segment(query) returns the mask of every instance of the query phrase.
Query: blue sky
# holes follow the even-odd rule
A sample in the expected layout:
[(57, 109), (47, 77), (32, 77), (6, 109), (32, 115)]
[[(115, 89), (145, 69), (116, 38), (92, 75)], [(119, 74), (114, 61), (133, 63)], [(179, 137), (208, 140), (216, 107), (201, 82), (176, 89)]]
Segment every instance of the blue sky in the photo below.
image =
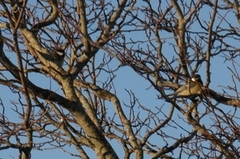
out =
[[(120, 68), (114, 81), (113, 82), (116, 90), (116, 94), (124, 107), (124, 103), (129, 104), (129, 96), (126, 90), (131, 90), (142, 105), (152, 110), (153, 112), (162, 107), (162, 111), (166, 114), (168, 113), (170, 105), (163, 100), (157, 99), (159, 93), (152, 87), (150, 83), (141, 77), (128, 66), (125, 66)], [(232, 75), (228, 68), (228, 67), (232, 68), (232, 61), (228, 61), (224, 62), (225, 58), (220, 56), (211, 59), (211, 82), (209, 86), (212, 89), (220, 93), (223, 93), (223, 89), (231, 95), (236, 96), (235, 92), (222, 88), (229, 86), (234, 87), (231, 77)], [(1, 99), (6, 107), (6, 114), (11, 121), (18, 122), (19, 116), (11, 109), (14, 108), (12, 102), (16, 102), (17, 94), (13, 94), (6, 86), (0, 86), (2, 91), (0, 94)], [(166, 134), (176, 136), (184, 135), (187, 132), (181, 131), (177, 132), (179, 127), (174, 124), (175, 122), (191, 131), (191, 126), (185, 121), (183, 115), (175, 110), (172, 123), (178, 128), (170, 128), (168, 127), (163, 130)], [(54, 150), (45, 150), (43, 151), (33, 150), (32, 155), (34, 159), (49, 158), (57, 158), (61, 159), (68, 158), (74, 158), (58, 149)], [(38, 85), (59, 92), (61, 92), (60, 88), (54, 84), (53, 80), (44, 76), (40, 76), (36, 74), (32, 74), (29, 78), (38, 83)], [(163, 37), (165, 37), (167, 42), (164, 46), (163, 51), (168, 58), (175, 56), (172, 46), (169, 43), (174, 41), (170, 34), (166, 33), (162, 33)], [(11, 149), (1, 151), (0, 158), (8, 159), (13, 158), (17, 158), (18, 151)], [(126, 38), (137, 39), (145, 38), (145, 32), (131, 32), (126, 34)], [(205, 8), (200, 11), (199, 19), (208, 21), (210, 8)], [(165, 144), (159, 136), (154, 136), (149, 139), (154, 144), (161, 146), (165, 146)], [(201, 123), (207, 126), (213, 123), (214, 116), (208, 115), (201, 120)], [(232, 26), (239, 27), (233, 14), (227, 13), (226, 19), (231, 22)], [(220, 104), (218, 105), (224, 112), (234, 113), (235, 108)], [(144, 119), (148, 114), (140, 109), (138, 104), (135, 105), (135, 111), (140, 113), (140, 116)], [(111, 140), (111, 142), (118, 155), (122, 157), (120, 152), (119, 145), (116, 141)], [(110, 102), (106, 102), (109, 116), (112, 116), (114, 112), (113, 106)], [(203, 64), (199, 71), (202, 77), (204, 83), (206, 80), (205, 66)], [(119, 61), (114, 60), (109, 64), (109, 68), (113, 69), (118, 67)], [(238, 46), (239, 41), (228, 38), (224, 40), (230, 44)], [(198, 106), (199, 113), (203, 113), (208, 109), (203, 103)], [(196, 25), (191, 26), (189, 30), (196, 31), (194, 30), (200, 31), (200, 26), (196, 23)], [(109, 78), (109, 74), (106, 73), (100, 76), (99, 80), (103, 80)], [(222, 27), (230, 27), (223, 21), (216, 20), (216, 25), (220, 22)], [(77, 150), (71, 145), (64, 147), (73, 152)], [(146, 130), (145, 129), (138, 135), (144, 135)], [(226, 15), (224, 13), (219, 13), (218, 17)], [(126, 114), (130, 111), (125, 107), (124, 109)], [(142, 44), (142, 48), (146, 50), (146, 45)], [(106, 53), (102, 49), (98, 54)], [(234, 116), (240, 116), (239, 110)], [(168, 141), (170, 145), (174, 141), (170, 139)], [(239, 88), (239, 81), (237, 81), (237, 88)], [(239, 56), (234, 60), (239, 61)], [(236, 65), (237, 70), (240, 70), (238, 65)], [(96, 155), (92, 152), (93, 159)], [(177, 154), (178, 149), (173, 152)], [(139, 6), (144, 5), (139, 2)], [(3, 109), (0, 106), (0, 111)], [(216, 112), (220, 115), (222, 113)], [(189, 50), (191, 54), (191, 49), (189, 49)], [(146, 156), (147, 159), (150, 156)], [(92, 151), (88, 149), (88, 151)]]

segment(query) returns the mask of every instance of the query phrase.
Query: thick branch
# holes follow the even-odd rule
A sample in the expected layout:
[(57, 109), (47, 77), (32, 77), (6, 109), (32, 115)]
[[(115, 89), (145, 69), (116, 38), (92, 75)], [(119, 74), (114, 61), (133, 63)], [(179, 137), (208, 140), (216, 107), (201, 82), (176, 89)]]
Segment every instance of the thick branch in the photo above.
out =
[(178, 37), (174, 37), (176, 38), (179, 50), (178, 54), (179, 56), (179, 62), (180, 64), (183, 69), (183, 73), (184, 75), (188, 75), (187, 63), (186, 62), (187, 49), (185, 39), (185, 34), (186, 30), (185, 25), (186, 27), (186, 22), (184, 18), (183, 14), (179, 5), (176, 0), (171, 0), (172, 4), (175, 9), (178, 16), (178, 22), (177, 27), (179, 28), (176, 28), (177, 30)]
[(79, 70), (81, 70), (88, 62), (99, 50), (99, 49), (107, 43), (112, 38), (110, 34), (112, 29), (113, 29), (116, 24), (116, 22), (120, 16), (123, 11), (125, 6), (127, 2), (127, 0), (123, 0), (119, 3), (118, 7), (110, 18), (109, 21), (109, 23), (104, 27), (102, 32), (100, 36), (96, 42), (96, 45), (94, 46), (100, 46), (98, 47), (93, 47), (88, 55), (86, 55), (85, 51), (84, 53), (76, 65), (70, 72), (73, 76), (74, 77), (78, 74)]
[(206, 87), (202, 87), (202, 90), (204, 94), (205, 95), (211, 98), (212, 98), (218, 102), (223, 104), (231, 106), (240, 107), (240, 100), (231, 98), (224, 97), (224, 96), (219, 94), (212, 90)]
[(80, 27), (81, 32), (83, 37), (82, 38), (83, 46), (84, 44), (87, 53), (90, 53), (91, 48), (90, 47), (90, 42), (89, 44), (90, 39), (87, 28), (87, 23), (88, 25), (87, 21), (85, 9), (85, 0), (78, 0), (78, 13), (80, 17), (79, 25)]
[(82, 88), (86, 88), (91, 89), (96, 96), (102, 99), (108, 100), (112, 102), (115, 107), (117, 113), (124, 126), (126, 131), (126, 135), (129, 137), (129, 141), (136, 152), (136, 155), (140, 157), (142, 157), (143, 153), (142, 155), (143, 152), (140, 145), (138, 144), (137, 139), (134, 133), (130, 122), (127, 117), (126, 117), (124, 112), (122, 109), (120, 102), (117, 97), (113, 94), (105, 90), (104, 90), (97, 86), (89, 83), (84, 83), (80, 81), (75, 80), (74, 83), (74, 85)]

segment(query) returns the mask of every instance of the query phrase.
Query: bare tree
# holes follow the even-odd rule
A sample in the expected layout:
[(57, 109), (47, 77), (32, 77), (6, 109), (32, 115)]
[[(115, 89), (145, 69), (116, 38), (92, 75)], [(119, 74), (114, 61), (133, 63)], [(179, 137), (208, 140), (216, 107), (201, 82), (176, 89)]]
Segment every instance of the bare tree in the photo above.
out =
[[(38, 1), (14, 0), (1, 0), (0, 11), (1, 16), (0, 20), (1, 36), (0, 40), (1, 88), (7, 87), (11, 92), (13, 100), (8, 102), (1, 93), (0, 122), (0, 151), (15, 149), (19, 151), (19, 158), (23, 159), (36, 158), (32, 155), (33, 150), (42, 150), (57, 149), (60, 153), (64, 153), (80, 158), (86, 159), (94, 156), (91, 152), (95, 152), (97, 158), (190, 158), (240, 158), (238, 141), (240, 136), (239, 129), (239, 109), (240, 105), (238, 89), (239, 85), (239, 41), (240, 7), (238, 1), (219, 0), (211, 1), (205, 0), (183, 1), (151, 1), (147, 0), (141, 1), (128, 0), (108, 1), (81, 0), (75, 1), (53, 0)], [(199, 86), (199, 93), (189, 96), (170, 98), (169, 95), (192, 78), (196, 74), (200, 74), (205, 77), (204, 84)], [(218, 69), (225, 70), (228, 81), (214, 80), (214, 64), (218, 64)], [(217, 85), (222, 82), (222, 93), (212, 89), (210, 84)], [(129, 81), (134, 81), (138, 87), (130, 88), (125, 87)], [(72, 150), (66, 147), (73, 144)], [(124, 94), (120, 89), (125, 89)]]

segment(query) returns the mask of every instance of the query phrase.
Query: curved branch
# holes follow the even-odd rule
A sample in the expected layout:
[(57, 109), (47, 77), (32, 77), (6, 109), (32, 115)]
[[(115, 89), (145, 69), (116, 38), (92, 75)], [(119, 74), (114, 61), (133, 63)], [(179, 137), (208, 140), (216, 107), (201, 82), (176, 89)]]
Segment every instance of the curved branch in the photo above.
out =
[(169, 111), (168, 115), (167, 115), (165, 120), (157, 125), (156, 127), (152, 129), (148, 132), (147, 132), (145, 136), (143, 137), (142, 142), (143, 145), (148, 141), (149, 137), (160, 129), (162, 128), (167, 124), (168, 124), (172, 117), (174, 110), (174, 106), (172, 105)]
[(162, 155), (164, 155), (169, 152), (171, 152), (177, 148), (181, 144), (189, 142), (197, 133), (197, 131), (195, 130), (193, 131), (186, 137), (181, 138), (179, 139), (174, 143), (170, 146), (168, 147), (166, 147), (162, 149), (155, 154), (154, 155), (152, 158), (152, 159), (156, 159), (160, 157), (162, 157)]
[(218, 139), (215, 135), (210, 133), (205, 127), (201, 125), (194, 119), (193, 118), (191, 115), (191, 113), (186, 113), (185, 116), (189, 123), (194, 127), (196, 131), (206, 138), (206, 139), (210, 141), (217, 147), (219, 151), (223, 153), (227, 158), (234, 158), (234, 157), (231, 153), (226, 147), (225, 143), (220, 139)]
[(47, 16), (48, 18), (44, 20), (42, 20), (38, 23), (34, 25), (31, 29), (33, 31), (37, 33), (39, 30), (40, 29), (47, 26), (52, 24), (56, 19), (58, 15), (58, 5), (57, 0), (48, 0), (49, 4), (51, 5), (51, 9), (52, 9), (48, 16)]

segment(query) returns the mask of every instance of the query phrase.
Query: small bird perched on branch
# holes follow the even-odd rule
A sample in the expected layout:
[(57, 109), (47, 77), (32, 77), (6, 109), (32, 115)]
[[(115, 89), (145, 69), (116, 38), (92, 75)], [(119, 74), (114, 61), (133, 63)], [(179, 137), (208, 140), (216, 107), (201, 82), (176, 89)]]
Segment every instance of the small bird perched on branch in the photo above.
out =
[(54, 62), (60, 67), (62, 67), (63, 63), (64, 63), (65, 51), (62, 49), (56, 49), (56, 51), (54, 52), (52, 52), (52, 58), (53, 62)]
[(186, 98), (191, 98), (195, 97), (199, 95), (201, 95), (202, 91), (201, 92), (201, 88), (203, 85), (203, 81), (202, 83), (201, 76), (198, 74), (195, 75), (190, 79), (186, 85), (184, 85), (179, 88), (173, 93), (168, 95), (169, 96), (174, 96), (169, 98), (172, 98), (170, 99), (175, 98), (183, 97)]

